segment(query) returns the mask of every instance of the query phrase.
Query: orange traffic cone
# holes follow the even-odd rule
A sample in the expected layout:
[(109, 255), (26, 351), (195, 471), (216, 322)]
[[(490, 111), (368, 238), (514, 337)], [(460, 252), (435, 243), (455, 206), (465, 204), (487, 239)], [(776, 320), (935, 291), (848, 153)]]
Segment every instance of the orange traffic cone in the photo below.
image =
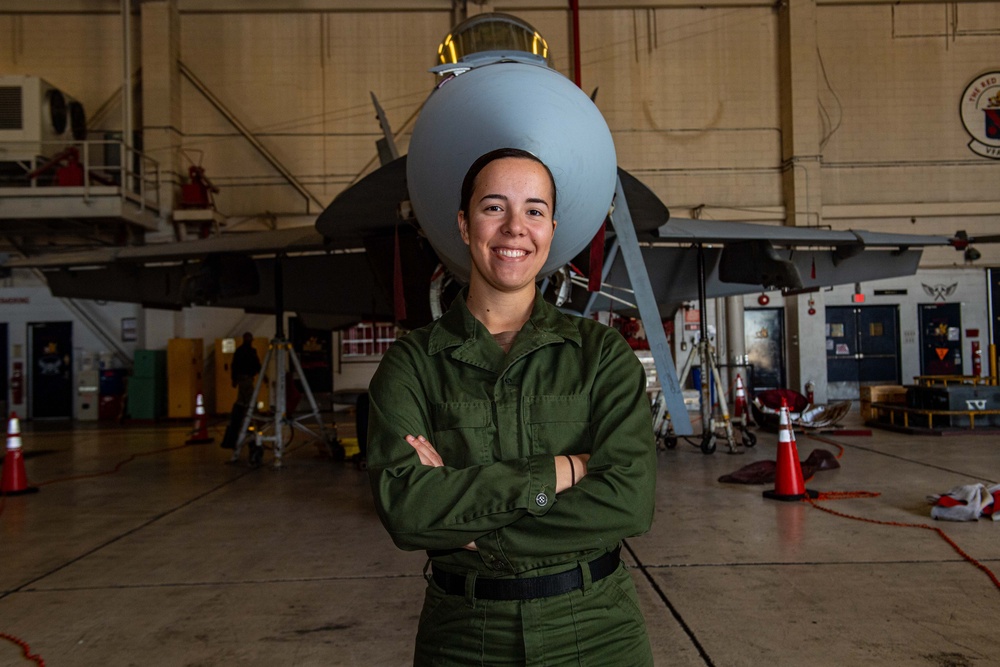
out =
[(214, 439), (208, 432), (207, 417), (202, 393), (198, 393), (196, 398), (195, 419), (194, 428), (190, 438), (185, 442), (188, 444), (200, 444), (211, 443)]
[(744, 386), (740, 375), (738, 374), (736, 378), (736, 383), (733, 420), (742, 419), (745, 415), (748, 423), (749, 417), (748, 408)]
[(787, 403), (783, 400), (780, 411), (779, 424), (779, 437), (774, 490), (762, 492), (765, 498), (786, 501), (796, 501), (807, 497), (814, 498), (819, 497), (817, 492), (806, 489), (789, 415)]
[(22, 443), (19, 428), (19, 420), (16, 413), (12, 412), (9, 420), (7, 442), (2, 474), (2, 482), (0, 482), (0, 492), (6, 495), (16, 495), (37, 492), (37, 488), (28, 486), (21, 447)]

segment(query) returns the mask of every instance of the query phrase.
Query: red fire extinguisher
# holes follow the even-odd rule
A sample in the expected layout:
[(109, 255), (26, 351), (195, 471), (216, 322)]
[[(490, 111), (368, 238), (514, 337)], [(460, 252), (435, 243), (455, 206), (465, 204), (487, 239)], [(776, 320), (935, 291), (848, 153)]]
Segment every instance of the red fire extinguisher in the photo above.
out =
[(13, 362), (12, 367), (12, 375), (9, 382), (12, 401), (12, 404), (23, 404), (23, 362)]
[(805, 391), (805, 395), (809, 405), (814, 405), (814, 394), (815, 386), (812, 381), (808, 381), (804, 387)]

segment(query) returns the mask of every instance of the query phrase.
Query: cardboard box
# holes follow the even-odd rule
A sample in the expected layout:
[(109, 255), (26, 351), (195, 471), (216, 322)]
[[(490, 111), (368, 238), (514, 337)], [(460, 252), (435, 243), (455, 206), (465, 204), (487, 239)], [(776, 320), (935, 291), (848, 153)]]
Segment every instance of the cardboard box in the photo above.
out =
[(867, 422), (874, 421), (874, 415), (871, 407), (872, 403), (894, 403), (905, 405), (907, 398), (907, 387), (899, 385), (874, 385), (860, 387), (860, 414), (863, 422)]

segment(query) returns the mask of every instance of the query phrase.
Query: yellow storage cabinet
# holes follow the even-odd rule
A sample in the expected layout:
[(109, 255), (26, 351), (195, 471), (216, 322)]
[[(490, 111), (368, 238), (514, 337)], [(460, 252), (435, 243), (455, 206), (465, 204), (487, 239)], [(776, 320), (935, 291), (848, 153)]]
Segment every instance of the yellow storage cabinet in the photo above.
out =
[(168, 388), (168, 418), (194, 418), (197, 395), (203, 391), (204, 354), (203, 338), (180, 338), (169, 340), (167, 348)]

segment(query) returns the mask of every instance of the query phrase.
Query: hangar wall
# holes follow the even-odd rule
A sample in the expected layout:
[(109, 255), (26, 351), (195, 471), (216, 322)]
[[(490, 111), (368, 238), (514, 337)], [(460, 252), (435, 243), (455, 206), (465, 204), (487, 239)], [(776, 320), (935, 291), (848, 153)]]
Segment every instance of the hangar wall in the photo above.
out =
[[(270, 338), (274, 331), (272, 317), (219, 308), (195, 307), (176, 312), (145, 308), (137, 304), (54, 298), (45, 284), (26, 271), (18, 270), (13, 277), (0, 281), (0, 322), (7, 325), (9, 351), (6, 368), (2, 369), (5, 379), (12, 376), (14, 363), (28, 363), (29, 323), (72, 322), (72, 385), (76, 388), (81, 370), (88, 368), (98, 369), (127, 367), (137, 349), (165, 350), (170, 338), (202, 338), (204, 343), (206, 401), (209, 410), (214, 410), (213, 392), (208, 391), (214, 381), (214, 341), (218, 338), (234, 338), (248, 330), (258, 336)], [(124, 320), (131, 320), (136, 340), (124, 340)], [(10, 402), (9, 408), (28, 416), (26, 398), (20, 402)]]
[[(816, 4), (816, 111), (820, 126), (821, 182), (811, 184), (822, 198), (817, 224), (925, 233), (982, 228), (996, 222), (998, 162), (972, 154), (957, 110), (963, 89), (979, 74), (1000, 68), (1000, 2), (894, 3)], [(774, 6), (752, 1), (716, 7), (668, 3), (607, 3), (581, 12), (583, 89), (593, 92), (613, 131), (621, 165), (647, 182), (676, 215), (782, 223), (784, 216), (782, 173), (791, 167), (782, 155), (782, 99), (780, 71), (784, 38)], [(405, 151), (412, 119), (435, 81), (426, 71), (451, 23), (451, 2), (361, 4), (341, 2), (297, 4), (270, 2), (252, 9), (225, 2), (177, 2), (177, 57), (324, 203), (374, 166), (374, 141), (380, 136), (368, 93), (378, 95)], [(121, 27), (114, 3), (96, 2), (105, 12), (79, 8), (87, 3), (54, 3), (64, 11), (0, 13), (0, 33), (11, 37), (0, 51), (0, 72), (39, 74), (82, 100), (90, 116), (103, 109), (93, 129), (120, 130)], [(217, 186), (219, 211), (243, 224), (307, 225), (305, 202), (187, 80), (180, 81), (179, 151), (154, 156), (182, 179), (190, 162), (200, 162)], [(538, 3), (515, 2), (491, 8), (519, 14), (548, 38), (556, 67), (569, 75), (572, 61), (566, 9), (533, 9)], [(929, 252), (924, 265), (954, 264), (954, 254)], [(145, 13), (170, 1), (138, 4)], [(986, 248), (985, 261), (997, 261), (1000, 255)]]
[[(893, 306), (898, 308), (900, 348), (900, 383), (911, 384), (921, 373), (919, 308), (923, 305), (946, 304), (960, 304), (962, 325), (959, 333), (962, 353), (962, 374), (972, 375), (971, 341), (980, 342), (984, 375), (988, 369), (987, 352), (990, 336), (990, 319), (986, 295), (986, 277), (982, 271), (964, 268), (923, 269), (917, 276), (886, 279), (860, 285), (865, 299), (860, 305), (853, 301), (855, 285), (842, 285), (826, 289), (814, 295), (818, 312), (812, 317), (823, 323), (825, 307), (852, 306)], [(748, 309), (759, 307), (756, 294), (743, 296), (744, 307)], [(780, 292), (767, 292), (771, 304), (780, 306), (782, 302)], [(976, 336), (968, 336), (968, 332), (977, 332)], [(820, 355), (825, 362), (826, 353)]]

